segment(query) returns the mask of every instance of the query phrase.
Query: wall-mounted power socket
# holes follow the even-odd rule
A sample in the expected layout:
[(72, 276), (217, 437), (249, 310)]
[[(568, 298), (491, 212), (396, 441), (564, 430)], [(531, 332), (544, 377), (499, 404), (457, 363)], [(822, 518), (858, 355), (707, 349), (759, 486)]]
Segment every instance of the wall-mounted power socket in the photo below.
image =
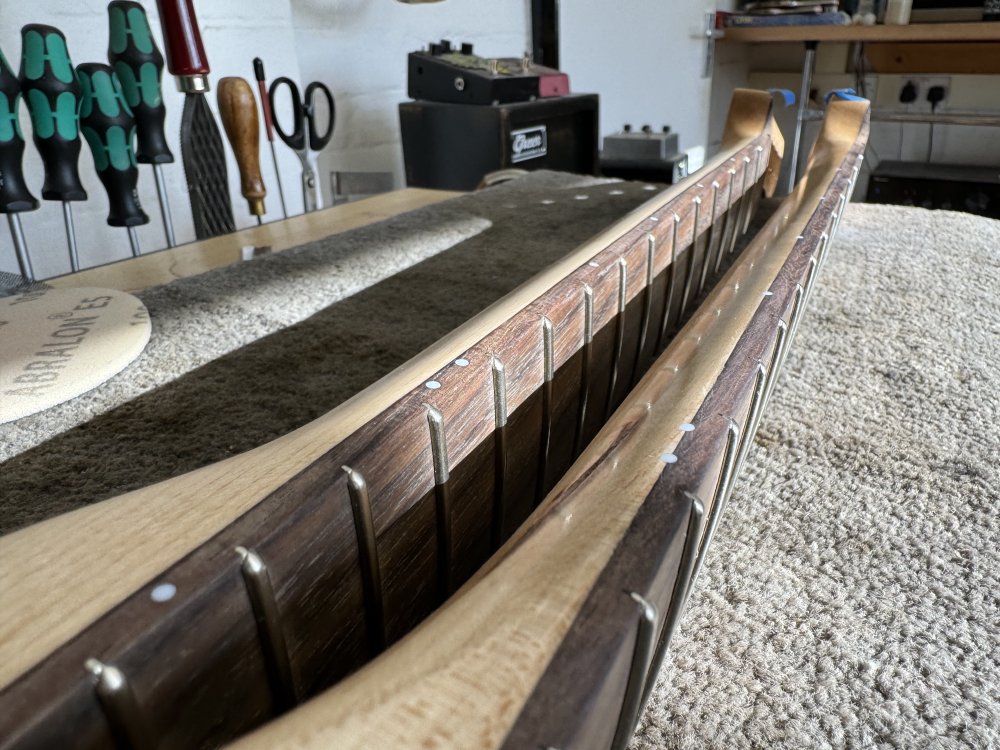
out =
[[(942, 89), (943, 94), (934, 110), (939, 111), (942, 107), (946, 107), (951, 87), (951, 76), (924, 76), (905, 76), (901, 78), (898, 96), (899, 106), (907, 111), (917, 113), (928, 113), (932, 111), (932, 102), (927, 98), (932, 89)], [(913, 95), (915, 89), (915, 98), (907, 104), (907, 100)]]

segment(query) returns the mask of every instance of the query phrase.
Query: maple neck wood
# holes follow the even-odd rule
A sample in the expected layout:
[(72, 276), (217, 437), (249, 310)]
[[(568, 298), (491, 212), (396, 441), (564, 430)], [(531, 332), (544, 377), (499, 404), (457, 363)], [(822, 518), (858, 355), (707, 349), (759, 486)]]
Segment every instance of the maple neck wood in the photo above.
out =
[(497, 554), (451, 600), (392, 649), (332, 689), (233, 745), (236, 750), (392, 747), (623, 748), (629, 740), (724, 511), (738, 473), (805, 310), (856, 181), (868, 132), (868, 102), (831, 103), (805, 177), (779, 208), (540, 507)]
[(691, 180), (658, 196), (392, 374), (324, 417), (266, 446), (198, 471), (0, 538), (0, 707), (22, 707), (0, 712), (0, 737), (14, 738), (14, 746), (57, 745), (71, 737), (78, 747), (213, 746), (239, 736), (335, 683), (404, 637), (481, 568), (504, 540), (509, 551), (537, 537), (537, 502), (566, 483), (559, 480), (668, 342), (745, 230), (758, 194), (775, 181), (781, 143), (770, 116), (770, 97), (760, 92), (737, 91), (722, 152)]

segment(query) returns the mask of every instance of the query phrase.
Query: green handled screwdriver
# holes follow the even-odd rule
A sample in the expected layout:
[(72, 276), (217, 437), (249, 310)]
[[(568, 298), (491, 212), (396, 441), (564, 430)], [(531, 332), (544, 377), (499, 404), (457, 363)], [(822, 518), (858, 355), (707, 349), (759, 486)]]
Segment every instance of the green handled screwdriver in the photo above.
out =
[(22, 27), (22, 63), (19, 77), (22, 93), (33, 124), (33, 139), (43, 161), (45, 176), (42, 192), (42, 199), (62, 201), (72, 271), (79, 271), (79, 259), (70, 201), (86, 201), (87, 195), (79, 179), (77, 163), (81, 146), (79, 136), (79, 108), (80, 86), (67, 50), (65, 38), (59, 30), (48, 25), (30, 24)]
[(19, 216), (20, 212), (38, 209), (38, 202), (25, 185), (22, 169), (22, 157), (25, 146), (18, 117), (18, 109), (20, 98), (20, 85), (1, 50), (0, 52), (0, 212), (7, 216), (21, 275), (29, 281), (34, 280), (34, 275), (29, 257)]
[(154, 40), (145, 11), (139, 3), (128, 0), (115, 0), (108, 5), (109, 23), (109, 42), (108, 57), (120, 82), (127, 102), (135, 118), (138, 138), (135, 156), (140, 164), (152, 164), (167, 243), (171, 248), (176, 244), (162, 164), (174, 162), (174, 157), (167, 144), (164, 130), (165, 108), (162, 96), (161, 81), (164, 59)]
[(110, 66), (102, 63), (86, 63), (78, 66), (77, 71), (82, 90), (80, 114), (81, 130), (91, 149), (97, 173), (108, 194), (109, 204), (108, 225), (127, 228), (133, 256), (138, 256), (140, 252), (135, 227), (148, 223), (149, 219), (140, 205), (136, 189), (138, 174), (136, 156), (132, 146), (136, 131), (136, 123), (116, 75)]

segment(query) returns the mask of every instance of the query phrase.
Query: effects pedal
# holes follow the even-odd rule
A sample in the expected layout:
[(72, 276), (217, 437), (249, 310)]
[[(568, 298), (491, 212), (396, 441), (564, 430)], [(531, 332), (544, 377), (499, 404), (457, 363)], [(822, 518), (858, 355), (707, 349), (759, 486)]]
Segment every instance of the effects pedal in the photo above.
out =
[(665, 126), (658, 132), (645, 124), (638, 132), (626, 124), (621, 132), (604, 138), (600, 162), (602, 175), (627, 179), (655, 181), (674, 184), (688, 175), (687, 155), (678, 150), (678, 136)]
[(408, 53), (408, 94), (412, 99), (447, 103), (491, 105), (531, 101), (541, 98), (569, 95), (569, 76), (552, 68), (534, 64), (526, 53), (522, 58), (484, 58), (474, 54), (472, 45), (464, 42), (456, 50), (447, 39), (429, 46), (428, 50)]

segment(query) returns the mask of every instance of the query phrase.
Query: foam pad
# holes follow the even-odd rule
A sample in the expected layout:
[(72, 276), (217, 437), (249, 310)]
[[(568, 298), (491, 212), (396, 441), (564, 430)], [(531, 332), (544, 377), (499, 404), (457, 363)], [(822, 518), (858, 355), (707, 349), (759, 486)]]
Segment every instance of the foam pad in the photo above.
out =
[(129, 294), (109, 289), (79, 288), (75, 289), (43, 289), (0, 299), (0, 423), (6, 423), (43, 410), (73, 398), (108, 380), (121, 371), (142, 352), (150, 338), (151, 326), (148, 312), (140, 300)]

